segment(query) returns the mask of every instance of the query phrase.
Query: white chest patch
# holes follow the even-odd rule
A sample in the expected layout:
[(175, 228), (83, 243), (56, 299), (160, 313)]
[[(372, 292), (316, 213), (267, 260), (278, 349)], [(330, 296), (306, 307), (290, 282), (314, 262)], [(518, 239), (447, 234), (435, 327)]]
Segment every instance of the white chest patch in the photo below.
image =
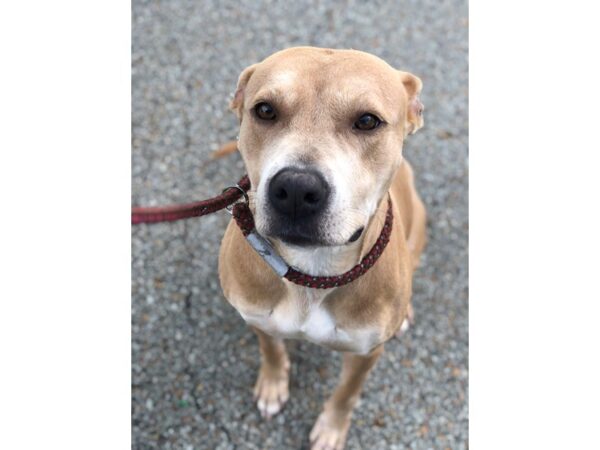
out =
[(249, 313), (238, 310), (247, 323), (275, 337), (295, 339), (303, 339), (335, 350), (348, 351), (360, 354), (367, 354), (374, 346), (380, 342), (380, 334), (378, 329), (368, 327), (350, 330), (338, 327), (334, 317), (319, 303), (296, 299), (283, 299), (274, 310), (263, 314)]

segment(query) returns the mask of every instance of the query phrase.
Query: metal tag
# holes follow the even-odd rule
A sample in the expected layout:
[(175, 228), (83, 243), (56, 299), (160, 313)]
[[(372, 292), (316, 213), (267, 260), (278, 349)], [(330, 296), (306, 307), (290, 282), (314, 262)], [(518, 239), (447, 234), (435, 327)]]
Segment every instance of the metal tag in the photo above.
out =
[(245, 237), (253, 248), (275, 272), (278, 276), (283, 277), (289, 269), (288, 264), (283, 259), (275, 250), (271, 244), (262, 236), (254, 230)]

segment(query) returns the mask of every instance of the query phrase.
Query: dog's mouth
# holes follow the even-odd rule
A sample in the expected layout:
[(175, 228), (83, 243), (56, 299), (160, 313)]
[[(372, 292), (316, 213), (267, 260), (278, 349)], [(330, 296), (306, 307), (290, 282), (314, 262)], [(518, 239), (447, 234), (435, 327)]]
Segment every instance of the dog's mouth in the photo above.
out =
[(265, 209), (258, 208), (259, 215), (257, 222), (258, 230), (264, 237), (278, 240), (285, 244), (301, 247), (338, 247), (351, 244), (359, 240), (365, 229), (364, 225), (356, 224), (357, 227), (349, 237), (346, 233), (348, 228), (342, 226), (342, 222), (349, 219), (333, 213), (327, 208), (312, 214), (301, 216), (289, 217), (276, 210), (270, 203)]
[(358, 240), (359, 238), (362, 234), (364, 230), (364, 227), (360, 227), (350, 238), (348, 241), (348, 243), (352, 243)]
[(320, 231), (320, 227), (312, 225), (296, 226), (292, 224), (279, 224), (275, 227), (270, 229), (266, 236), (280, 240), (284, 243), (300, 247), (331, 247), (350, 244), (356, 242), (360, 237), (364, 231), (364, 227), (361, 227), (354, 232), (348, 240), (344, 242), (336, 241), (334, 242), (322, 235)]
[(289, 225), (283, 226), (279, 225), (269, 233), (269, 236), (280, 240), (284, 243), (300, 247), (305, 247), (330, 246), (335, 244), (330, 243), (322, 236), (317, 227), (311, 226), (299, 226)]
[(284, 243), (300, 247), (307, 247), (326, 246), (327, 244), (319, 240), (307, 237), (300, 235), (290, 234), (282, 235), (276, 236)]

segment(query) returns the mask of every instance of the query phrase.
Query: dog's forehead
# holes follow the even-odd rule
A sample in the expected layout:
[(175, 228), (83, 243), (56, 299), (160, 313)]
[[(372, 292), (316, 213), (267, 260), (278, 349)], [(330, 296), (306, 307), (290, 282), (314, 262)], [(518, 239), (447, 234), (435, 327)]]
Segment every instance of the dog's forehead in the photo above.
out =
[(276, 53), (257, 65), (251, 81), (253, 92), (269, 89), (275, 92), (291, 94), (295, 92), (306, 93), (311, 91), (323, 95), (347, 97), (365, 95), (369, 93), (380, 94), (386, 97), (402, 97), (403, 91), (398, 72), (381, 59), (369, 54), (352, 50), (337, 50), (310, 48), (295, 48)]
[(346, 50), (328, 49), (308, 47), (296, 47), (277, 52), (265, 59), (260, 65), (272, 69), (278, 67), (285, 67), (294, 69), (299, 71), (306, 70), (312, 71), (316, 68), (326, 71), (338, 68), (361, 70), (365, 72), (376, 72), (381, 73), (392, 72), (395, 70), (381, 59), (374, 55), (356, 50)]

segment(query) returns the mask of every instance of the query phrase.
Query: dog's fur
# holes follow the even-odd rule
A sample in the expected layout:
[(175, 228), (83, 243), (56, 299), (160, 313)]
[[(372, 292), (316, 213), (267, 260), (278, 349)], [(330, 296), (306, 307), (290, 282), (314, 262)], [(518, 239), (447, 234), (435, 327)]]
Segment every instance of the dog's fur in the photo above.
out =
[[(329, 348), (345, 352), (340, 384), (326, 404), (310, 435), (313, 449), (343, 449), (353, 409), (366, 376), (383, 350), (383, 343), (405, 326), (412, 313), (410, 303), (412, 274), (425, 243), (425, 209), (414, 187), (412, 170), (402, 156), (403, 139), (423, 126), (422, 107), (418, 97), (423, 84), (415, 75), (396, 70), (375, 56), (352, 50), (336, 50), (301, 47), (282, 51), (242, 71), (231, 106), (240, 119), (239, 148), (251, 181), (250, 203), (258, 232), (269, 239), (288, 264), (312, 275), (336, 275), (351, 269), (370, 249), (381, 232), (389, 197), (393, 204), (394, 225), (388, 246), (374, 266), (364, 276), (345, 286), (324, 290), (300, 287), (277, 276), (251, 248), (234, 222), (229, 223), (222, 244), (219, 262), (220, 279), (225, 297), (257, 333), (261, 352), (261, 367), (254, 390), (261, 414), (268, 418), (279, 411), (287, 399), (289, 362), (283, 338), (302, 338)], [(267, 194), (269, 180), (284, 167), (317, 170), (332, 188), (331, 201), (320, 220), (314, 245), (303, 246), (293, 245), (276, 236)], [(383, 120), (384, 125), (370, 132), (359, 132), (351, 126), (363, 113), (374, 113)], [(253, 111), (254, 105), (266, 100), (277, 109), (277, 120), (267, 123), (256, 118)], [(348, 241), (361, 226), (365, 230), (355, 242)]]

